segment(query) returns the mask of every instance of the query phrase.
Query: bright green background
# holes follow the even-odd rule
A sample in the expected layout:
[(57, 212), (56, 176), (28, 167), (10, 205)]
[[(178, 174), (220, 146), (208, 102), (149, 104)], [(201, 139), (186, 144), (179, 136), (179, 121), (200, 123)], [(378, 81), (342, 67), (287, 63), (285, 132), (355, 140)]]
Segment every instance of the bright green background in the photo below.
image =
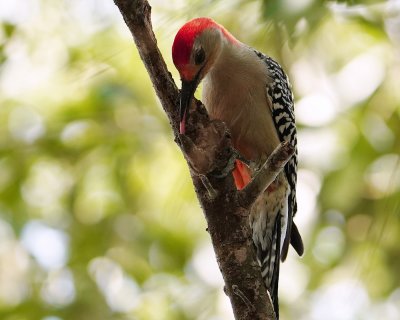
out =
[[(186, 165), (173, 139), (171, 131), (126, 27), (112, 0), (2, 0), (0, 6), (0, 317), (5, 320), (114, 319), (232, 319), (229, 303), (224, 293), (202, 214), (194, 194)], [(291, 252), (281, 271), (280, 298), (283, 319), (309, 320), (400, 319), (400, 164), (400, 2), (296, 0), (274, 1), (159, 1), (153, 1), (153, 22), (159, 45), (175, 78), (179, 80), (171, 61), (170, 49), (174, 34), (183, 23), (192, 17), (208, 15), (227, 27), (238, 39), (274, 57), (287, 70), (292, 82), (296, 100), (300, 161), (298, 191), (299, 211), (296, 219), (305, 240), (306, 252), (302, 259)]]

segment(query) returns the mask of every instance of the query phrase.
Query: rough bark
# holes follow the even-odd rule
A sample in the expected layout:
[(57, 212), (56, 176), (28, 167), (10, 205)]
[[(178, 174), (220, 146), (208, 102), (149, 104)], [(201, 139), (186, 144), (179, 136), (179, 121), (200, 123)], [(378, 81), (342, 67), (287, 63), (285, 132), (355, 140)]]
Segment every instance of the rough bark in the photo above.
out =
[(262, 279), (259, 266), (256, 261), (251, 239), (251, 233), (248, 223), (249, 208), (258, 195), (269, 185), (293, 154), (293, 149), (287, 144), (280, 145), (246, 189), (239, 192), (235, 188), (231, 173), (235, 157), (228, 131), (224, 123), (209, 119), (204, 107), (198, 100), (192, 103), (187, 121), (185, 135), (179, 135), (179, 119), (178, 114), (179, 92), (158, 48), (151, 24), (151, 8), (146, 0), (114, 0), (132, 34), (142, 60), (148, 72), (157, 95), (170, 121), (176, 142), (180, 147), (188, 163), (195, 190), (205, 216), (218, 264), (225, 282), (225, 292), (230, 298), (235, 319), (254, 319), (275, 320), (272, 304)]

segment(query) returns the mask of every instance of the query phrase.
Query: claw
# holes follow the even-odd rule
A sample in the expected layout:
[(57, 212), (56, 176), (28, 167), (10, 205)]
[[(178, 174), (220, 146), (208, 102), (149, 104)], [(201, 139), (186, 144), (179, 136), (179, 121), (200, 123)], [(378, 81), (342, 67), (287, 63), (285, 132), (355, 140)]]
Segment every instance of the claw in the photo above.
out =
[(217, 173), (213, 173), (213, 176), (217, 178), (224, 178), (229, 174), (235, 169), (235, 166), (236, 160), (239, 160), (248, 166), (250, 166), (250, 161), (246, 159), (240, 154), (238, 150), (234, 149), (233, 148), (232, 153), (232, 154), (228, 161), (226, 165), (221, 171)]

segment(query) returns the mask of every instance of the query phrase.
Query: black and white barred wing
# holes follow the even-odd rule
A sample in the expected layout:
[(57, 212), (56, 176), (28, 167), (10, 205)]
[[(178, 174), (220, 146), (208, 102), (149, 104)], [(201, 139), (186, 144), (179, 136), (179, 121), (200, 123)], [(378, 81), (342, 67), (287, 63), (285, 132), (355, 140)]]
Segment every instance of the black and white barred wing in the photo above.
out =
[(289, 81), (287, 76), (279, 64), (269, 57), (257, 51), (256, 55), (266, 63), (271, 79), (270, 83), (267, 87), (267, 93), (270, 100), (272, 116), (280, 141), (288, 141), (295, 149), (295, 153), (285, 166), (284, 171), (290, 188), (288, 198), (288, 217), (285, 240), (282, 246), (281, 259), (283, 262), (287, 255), (289, 243), (291, 243), (299, 255), (302, 255), (304, 250), (300, 234), (297, 229), (292, 220), (297, 211), (296, 189), (297, 175), (297, 134), (295, 121), (293, 95), (291, 90)]

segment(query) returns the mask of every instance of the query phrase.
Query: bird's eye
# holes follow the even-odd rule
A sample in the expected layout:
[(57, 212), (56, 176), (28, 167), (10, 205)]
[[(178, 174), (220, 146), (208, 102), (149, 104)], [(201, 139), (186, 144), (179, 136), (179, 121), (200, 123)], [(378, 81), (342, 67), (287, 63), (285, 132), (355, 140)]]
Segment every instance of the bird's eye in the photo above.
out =
[(205, 52), (203, 48), (198, 48), (200, 49), (197, 49), (195, 53), (194, 60), (196, 65), (199, 65), (203, 63), (205, 59)]

